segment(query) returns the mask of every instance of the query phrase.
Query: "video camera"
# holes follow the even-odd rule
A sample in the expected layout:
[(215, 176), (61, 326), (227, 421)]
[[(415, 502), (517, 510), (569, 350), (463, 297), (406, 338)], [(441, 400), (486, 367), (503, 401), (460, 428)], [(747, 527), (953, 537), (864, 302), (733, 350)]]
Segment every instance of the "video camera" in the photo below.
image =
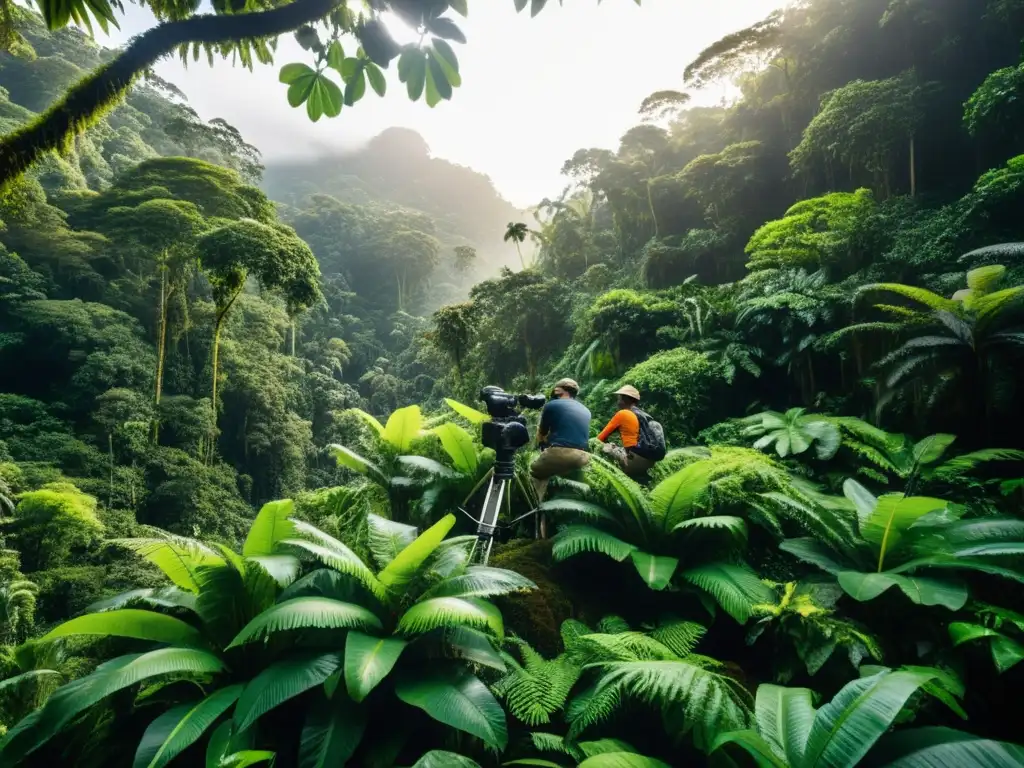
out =
[(520, 408), (537, 410), (543, 408), (547, 399), (542, 395), (516, 395), (508, 393), (496, 386), (487, 386), (480, 391), (480, 399), (485, 402), (488, 414), (494, 419), (500, 419), (513, 418), (519, 415), (516, 409), (517, 404)]
[(484, 401), (492, 421), (482, 424), (482, 442), (484, 446), (493, 449), (497, 453), (495, 472), (498, 477), (511, 477), (514, 471), (514, 453), (529, 442), (529, 434), (524, 417), (518, 412), (517, 407), (535, 410), (541, 409), (547, 401), (542, 395), (510, 394), (496, 386), (487, 386), (480, 391), (480, 399)]

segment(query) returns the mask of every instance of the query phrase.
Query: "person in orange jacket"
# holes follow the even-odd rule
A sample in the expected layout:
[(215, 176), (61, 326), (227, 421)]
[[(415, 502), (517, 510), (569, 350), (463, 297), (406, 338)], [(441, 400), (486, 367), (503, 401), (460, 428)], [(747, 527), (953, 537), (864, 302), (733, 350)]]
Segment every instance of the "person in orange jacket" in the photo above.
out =
[[(616, 391), (618, 410), (606, 426), (598, 436), (598, 440), (602, 443), (601, 453), (619, 465), (627, 475), (635, 479), (646, 479), (648, 471), (654, 466), (654, 462), (640, 456), (633, 451), (639, 442), (640, 432), (640, 422), (635, 410), (641, 399), (640, 394), (634, 386), (626, 385)], [(622, 445), (618, 446), (607, 442), (614, 432), (618, 432)]]

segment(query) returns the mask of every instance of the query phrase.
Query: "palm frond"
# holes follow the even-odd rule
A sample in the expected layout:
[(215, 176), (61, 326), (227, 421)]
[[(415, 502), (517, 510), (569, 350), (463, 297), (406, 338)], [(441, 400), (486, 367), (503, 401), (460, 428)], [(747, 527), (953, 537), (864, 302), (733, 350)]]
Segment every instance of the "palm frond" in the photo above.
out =
[(600, 553), (620, 562), (629, 557), (636, 547), (612, 535), (592, 526), (574, 525), (561, 530), (553, 539), (552, 557), (557, 561), (561, 561), (585, 552), (595, 552)]
[(440, 582), (421, 596), (420, 601), (436, 597), (466, 597), (485, 598), (535, 589), (536, 584), (512, 570), (483, 566), (473, 566), (468, 569), (466, 573)]

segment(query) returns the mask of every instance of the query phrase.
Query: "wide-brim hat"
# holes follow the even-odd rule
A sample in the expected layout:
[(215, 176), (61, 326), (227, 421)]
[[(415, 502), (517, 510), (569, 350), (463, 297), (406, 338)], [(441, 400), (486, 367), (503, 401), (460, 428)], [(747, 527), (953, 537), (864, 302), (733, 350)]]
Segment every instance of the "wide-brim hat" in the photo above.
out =
[(624, 385), (613, 394), (626, 396), (638, 402), (641, 400), (639, 391), (634, 387), (629, 385)]

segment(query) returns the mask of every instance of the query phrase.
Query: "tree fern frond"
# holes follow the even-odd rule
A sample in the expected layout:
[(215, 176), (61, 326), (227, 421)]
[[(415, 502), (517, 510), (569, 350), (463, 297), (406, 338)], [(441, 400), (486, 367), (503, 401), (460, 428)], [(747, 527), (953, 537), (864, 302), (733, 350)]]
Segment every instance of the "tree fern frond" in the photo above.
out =
[(947, 299), (933, 292), (923, 288), (895, 283), (875, 283), (861, 286), (857, 291), (858, 296), (869, 292), (888, 292), (900, 295), (934, 310), (944, 310), (956, 312), (959, 307), (959, 302)]
[(932, 470), (935, 476), (943, 478), (949, 478), (970, 472), (983, 463), (995, 461), (1003, 461), (1024, 462), (1024, 451), (1013, 449), (984, 449), (955, 457)]
[(629, 557), (636, 547), (592, 526), (574, 525), (561, 530), (553, 539), (552, 556), (555, 561), (561, 561), (584, 552), (598, 552), (620, 562)]
[(582, 637), (580, 641), (591, 664), (615, 661), (668, 660), (677, 660), (679, 656), (659, 641), (642, 633), (631, 631), (614, 634), (593, 634)]
[(402, 615), (398, 625), (399, 630), (407, 634), (421, 634), (439, 628), (462, 625), (478, 629), (488, 629), (499, 638), (505, 634), (501, 612), (493, 605), (483, 600), (472, 598), (446, 597), (436, 597), (415, 604)]
[(617, 615), (606, 615), (597, 623), (597, 632), (605, 634), (619, 634), (632, 631), (628, 621)]
[(536, 584), (512, 570), (483, 566), (472, 566), (465, 574), (444, 580), (431, 588), (420, 597), (419, 602), (435, 597), (468, 597), (485, 598), (536, 589)]
[(754, 605), (770, 602), (774, 597), (772, 590), (760, 580), (754, 572), (747, 567), (726, 563), (710, 563), (681, 572), (682, 577), (695, 586), (709, 593), (729, 615), (742, 624), (749, 620)]
[(562, 657), (552, 660), (546, 660), (524, 643), (521, 651), (530, 658), (525, 665), (514, 668), (495, 685), (495, 693), (503, 699), (510, 712), (526, 725), (533, 727), (551, 722), (551, 717), (564, 708), (571, 690), (579, 677), (581, 668)]
[(668, 648), (681, 658), (689, 656), (707, 632), (707, 628), (701, 624), (689, 621), (671, 621), (660, 625), (650, 632), (650, 636)]
[(323, 597), (309, 596), (295, 598), (276, 605), (264, 611), (246, 625), (230, 643), (229, 648), (244, 644), (285, 631), (303, 629), (349, 629), (353, 628), (370, 630), (383, 628), (380, 621), (374, 614), (360, 606)]
[[(678, 661), (651, 661), (617, 662), (601, 665), (602, 672), (590, 701), (573, 719), (570, 735), (581, 733), (586, 729), (605, 720), (617, 707), (622, 698), (630, 698), (658, 707), (666, 718), (683, 732), (693, 732), (698, 746), (708, 745), (717, 733), (745, 728), (749, 721), (753, 704), (751, 695), (735, 680), (682, 659)], [(614, 698), (605, 692), (614, 692)]]

